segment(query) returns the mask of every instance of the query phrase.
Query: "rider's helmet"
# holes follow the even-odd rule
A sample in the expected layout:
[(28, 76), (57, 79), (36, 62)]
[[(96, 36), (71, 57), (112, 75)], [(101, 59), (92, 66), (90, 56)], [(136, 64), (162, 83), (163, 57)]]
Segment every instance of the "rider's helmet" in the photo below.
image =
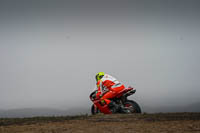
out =
[(102, 77), (106, 74), (104, 72), (100, 72), (98, 73), (97, 73), (95, 77), (97, 82), (102, 78), (104, 78)]

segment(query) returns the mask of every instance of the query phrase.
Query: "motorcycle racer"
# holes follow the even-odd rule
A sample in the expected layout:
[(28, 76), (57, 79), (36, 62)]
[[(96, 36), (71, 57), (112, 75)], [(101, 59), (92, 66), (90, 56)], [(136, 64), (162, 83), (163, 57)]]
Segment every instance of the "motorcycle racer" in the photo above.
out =
[(107, 104), (112, 111), (113, 113), (119, 110), (120, 108), (121, 107), (114, 102), (109, 99), (111, 99), (115, 97), (118, 93), (124, 89), (125, 89), (125, 86), (122, 84), (115, 78), (110, 75), (106, 74), (103, 72), (99, 72), (98, 74), (97, 72), (95, 79), (96, 77), (97, 84), (96, 82), (97, 87), (97, 91), (98, 89), (96, 96), (98, 98), (100, 98), (103, 103)]

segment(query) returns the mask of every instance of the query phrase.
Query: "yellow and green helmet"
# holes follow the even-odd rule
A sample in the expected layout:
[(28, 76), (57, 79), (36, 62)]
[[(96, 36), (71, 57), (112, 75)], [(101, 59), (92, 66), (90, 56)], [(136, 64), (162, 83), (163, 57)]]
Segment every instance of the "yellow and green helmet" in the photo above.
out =
[(104, 72), (100, 72), (96, 74), (96, 78), (95, 76), (97, 82), (106, 74)]

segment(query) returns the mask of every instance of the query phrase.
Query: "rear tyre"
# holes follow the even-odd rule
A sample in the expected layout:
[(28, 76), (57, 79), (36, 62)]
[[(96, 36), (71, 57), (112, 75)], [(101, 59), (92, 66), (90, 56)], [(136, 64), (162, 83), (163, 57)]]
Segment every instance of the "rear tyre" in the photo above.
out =
[(91, 107), (91, 111), (92, 115), (96, 115), (96, 114), (100, 113), (100, 111), (95, 105), (94, 107), (94, 103)]
[(127, 100), (124, 104), (125, 108), (127, 108), (130, 112), (131, 113), (141, 113), (141, 108), (140, 107), (135, 101), (131, 100)]

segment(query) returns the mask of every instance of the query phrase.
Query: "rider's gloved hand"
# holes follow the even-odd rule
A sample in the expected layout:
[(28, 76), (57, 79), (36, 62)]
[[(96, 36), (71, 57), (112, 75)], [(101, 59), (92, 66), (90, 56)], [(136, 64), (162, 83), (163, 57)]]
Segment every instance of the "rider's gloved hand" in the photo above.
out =
[(97, 94), (96, 97), (96, 99), (100, 99), (102, 97), (101, 94)]

